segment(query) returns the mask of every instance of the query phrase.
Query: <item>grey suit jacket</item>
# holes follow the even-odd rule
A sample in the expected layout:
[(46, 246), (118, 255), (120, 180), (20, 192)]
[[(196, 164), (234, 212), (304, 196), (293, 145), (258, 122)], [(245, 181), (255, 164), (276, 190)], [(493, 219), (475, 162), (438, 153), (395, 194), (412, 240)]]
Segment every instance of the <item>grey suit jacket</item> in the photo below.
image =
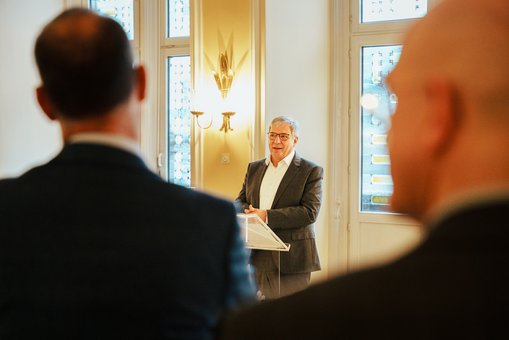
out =
[[(303, 273), (320, 270), (320, 264), (315, 241), (314, 223), (317, 218), (321, 204), (323, 171), (321, 167), (296, 155), (294, 157), (277, 190), (271, 209), (267, 211), (269, 227), (286, 243), (291, 245), (289, 252), (281, 252), (280, 269), (282, 273)], [(245, 210), (250, 204), (257, 209), (260, 203), (260, 188), (267, 166), (264, 159), (249, 163), (242, 188), (236, 200)]]

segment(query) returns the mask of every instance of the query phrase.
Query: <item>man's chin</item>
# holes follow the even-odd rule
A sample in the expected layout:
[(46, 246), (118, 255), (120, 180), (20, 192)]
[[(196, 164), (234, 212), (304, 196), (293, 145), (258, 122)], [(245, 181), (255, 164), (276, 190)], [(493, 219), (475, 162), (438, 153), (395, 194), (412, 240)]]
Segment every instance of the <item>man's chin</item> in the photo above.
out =
[(421, 220), (421, 216), (422, 216), (420, 204), (417, 204), (417, 202), (411, 203), (413, 201), (410, 199), (401, 198), (397, 193), (392, 195), (390, 200), (389, 207), (390, 212), (405, 215), (412, 218), (417, 220)]
[(398, 213), (405, 214), (407, 213), (407, 207), (405, 207), (405, 201), (407, 204), (407, 200), (401, 199), (400, 199), (398, 193), (394, 194), (394, 192), (390, 199), (389, 208), (390, 211), (394, 213)]

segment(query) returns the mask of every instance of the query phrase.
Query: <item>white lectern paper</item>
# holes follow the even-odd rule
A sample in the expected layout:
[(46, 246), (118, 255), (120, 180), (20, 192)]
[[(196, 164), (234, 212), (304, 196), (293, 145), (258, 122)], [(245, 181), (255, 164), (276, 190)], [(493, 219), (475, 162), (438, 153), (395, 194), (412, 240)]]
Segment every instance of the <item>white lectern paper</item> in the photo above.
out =
[(241, 228), (241, 232), (246, 244), (246, 248), (253, 249), (280, 251), (289, 251), (290, 245), (285, 244), (270, 228), (269, 226), (262, 221), (258, 215), (254, 214), (245, 214), (241, 213), (236, 215)]

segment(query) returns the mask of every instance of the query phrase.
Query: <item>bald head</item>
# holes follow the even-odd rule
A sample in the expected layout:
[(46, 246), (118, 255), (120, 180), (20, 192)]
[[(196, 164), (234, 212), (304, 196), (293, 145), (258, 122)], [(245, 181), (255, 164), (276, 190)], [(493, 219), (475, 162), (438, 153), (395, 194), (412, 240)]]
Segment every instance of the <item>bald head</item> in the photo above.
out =
[(393, 116), (388, 142), (394, 186), (394, 191), (391, 202), (393, 210), (409, 214), (420, 219), (424, 218), (452, 196), (471, 191), (476, 188), (509, 186), (509, 127), (509, 64), (506, 59), (509, 54), (509, 1), (491, 0), (445, 0), (414, 26), (407, 34), (400, 60), (386, 80), (398, 98), (398, 106)]
[(48, 24), (38, 37), (35, 47), (35, 56), (44, 89), (59, 115), (68, 119), (79, 119), (103, 115), (121, 103), (128, 99), (132, 91), (134, 79), (133, 60), (129, 42), (121, 26), (114, 20), (100, 16), (88, 10), (82, 9), (71, 9), (64, 12)]
[(429, 13), (423, 20), (417, 23), (409, 33), (405, 42), (404, 51), (400, 63), (413, 64), (406, 69), (411, 71), (416, 80), (421, 81), (427, 77), (439, 76), (448, 78), (456, 85), (470, 105), (474, 105), (486, 112), (509, 112), (509, 64), (507, 60), (509, 53), (509, 2), (497, 0), (446, 0)]

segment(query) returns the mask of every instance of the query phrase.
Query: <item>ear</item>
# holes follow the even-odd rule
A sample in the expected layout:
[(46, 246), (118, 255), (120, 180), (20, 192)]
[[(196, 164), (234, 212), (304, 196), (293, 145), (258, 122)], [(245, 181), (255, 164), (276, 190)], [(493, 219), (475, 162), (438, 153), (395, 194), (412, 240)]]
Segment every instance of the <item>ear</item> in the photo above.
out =
[(298, 136), (295, 136), (293, 142), (293, 146), (297, 145), (298, 139), (299, 139)]
[(51, 120), (56, 120), (57, 118), (54, 107), (46, 92), (44, 87), (43, 86), (39, 86), (36, 90), (36, 94), (37, 100), (41, 108), (47, 117)]
[(136, 95), (139, 101), (141, 101), (145, 99), (146, 95), (146, 73), (145, 68), (141, 65), (134, 70), (135, 74), (136, 82), (135, 80)]
[(425, 85), (425, 91), (428, 108), (427, 113), (426, 126), (427, 130), (425, 136), (428, 149), (432, 154), (440, 155), (448, 150), (454, 142), (459, 120), (456, 94), (456, 90), (451, 82), (443, 78), (434, 78), (427, 81)]

